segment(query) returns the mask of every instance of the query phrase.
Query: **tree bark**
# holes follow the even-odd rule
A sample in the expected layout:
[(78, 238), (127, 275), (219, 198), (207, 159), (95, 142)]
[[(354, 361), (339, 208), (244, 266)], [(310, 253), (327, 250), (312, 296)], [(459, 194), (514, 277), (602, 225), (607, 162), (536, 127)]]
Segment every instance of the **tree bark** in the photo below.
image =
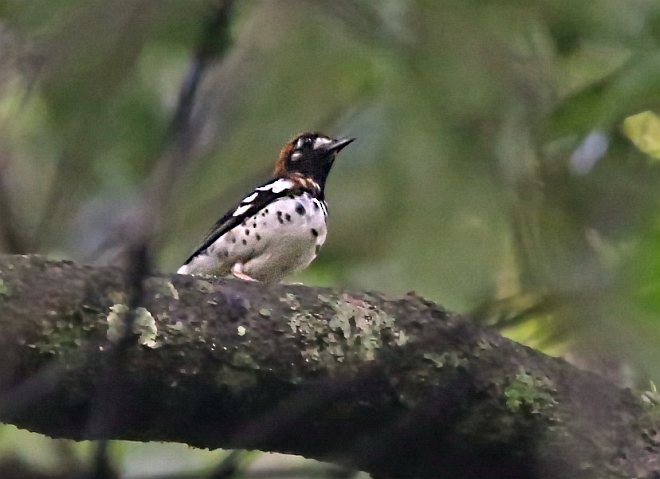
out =
[(207, 279), (178, 275), (149, 277), (145, 283), (144, 309), (136, 311), (136, 333), (115, 382), (103, 381), (117, 340), (121, 335), (123, 306), (128, 295), (124, 275), (120, 269), (82, 266), (66, 261), (49, 261), (39, 256), (0, 256), (0, 420), (54, 437), (94, 440), (93, 415), (104, 413), (97, 405), (110, 399), (119, 413), (112, 415), (108, 438), (147, 441), (174, 441), (205, 448), (247, 448), (298, 454), (365, 470), (377, 477), (530, 478), (535, 477), (660, 478), (660, 407), (653, 398), (617, 388), (597, 376), (503, 338), (494, 331), (412, 294), (400, 297), (289, 285), (268, 286), (229, 279)]

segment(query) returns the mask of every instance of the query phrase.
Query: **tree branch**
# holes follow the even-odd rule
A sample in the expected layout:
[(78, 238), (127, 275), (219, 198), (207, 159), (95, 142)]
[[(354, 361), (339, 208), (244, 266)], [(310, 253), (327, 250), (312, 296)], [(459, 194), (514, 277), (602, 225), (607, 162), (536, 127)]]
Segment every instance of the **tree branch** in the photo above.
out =
[[(660, 408), (595, 376), (510, 341), (412, 294), (396, 299), (376, 293), (345, 292), (300, 286), (267, 286), (228, 279), (209, 280), (175, 275), (150, 277), (145, 284), (143, 308), (136, 316), (137, 332), (122, 367), (128, 386), (120, 402), (121, 413), (105, 437), (145, 441), (175, 441), (206, 448), (250, 448), (299, 454), (369, 471), (376, 477), (570, 477), (657, 477), (660, 472)], [(122, 272), (112, 268), (94, 268), (32, 256), (0, 256), (0, 420), (55, 437), (91, 439), (92, 431), (87, 426), (93, 398), (122, 323), (114, 317), (128, 297)]]

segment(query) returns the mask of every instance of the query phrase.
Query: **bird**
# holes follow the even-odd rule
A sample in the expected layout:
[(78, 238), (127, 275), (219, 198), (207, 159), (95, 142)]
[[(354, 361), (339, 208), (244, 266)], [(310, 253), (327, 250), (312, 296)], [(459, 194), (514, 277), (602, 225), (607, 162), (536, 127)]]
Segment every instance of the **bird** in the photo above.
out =
[(356, 139), (347, 137), (334, 138), (315, 132), (307, 132), (297, 136), (282, 147), (271, 179), (259, 185), (217, 221), (199, 247), (195, 250), (178, 270), (177, 274), (227, 276), (231, 275), (242, 280), (269, 283), (279, 282), (290, 273), (306, 268), (316, 257), (326, 238), (328, 210), (325, 198), (326, 181), (338, 153)]

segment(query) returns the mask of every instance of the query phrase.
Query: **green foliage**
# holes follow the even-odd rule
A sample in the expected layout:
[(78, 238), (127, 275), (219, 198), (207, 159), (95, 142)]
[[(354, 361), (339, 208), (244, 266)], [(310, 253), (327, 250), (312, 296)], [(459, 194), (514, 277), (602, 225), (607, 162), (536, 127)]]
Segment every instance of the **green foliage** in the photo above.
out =
[(646, 111), (626, 118), (623, 123), (623, 132), (640, 150), (654, 159), (660, 159), (660, 118), (651, 111)]
[[(292, 281), (398, 292), (413, 290), (452, 309), (474, 312), (516, 339), (557, 354), (568, 352), (585, 367), (601, 368), (624, 384), (660, 378), (660, 184), (657, 116), (660, 109), (660, 3), (554, 0), (524, 2), (396, 0), (237, 1), (229, 29), (202, 41), (214, 0), (113, 1), (7, 0), (0, 3), (0, 181), (16, 220), (11, 226), (29, 239), (26, 250), (90, 261), (113, 261), (113, 255), (99, 253), (133, 209), (171, 151), (168, 136), (180, 89), (198, 48), (217, 58), (205, 72), (193, 110), (191, 133), (168, 192), (155, 258), (161, 271), (174, 271), (215, 220), (253, 185), (267, 177), (282, 142), (304, 129), (358, 137), (333, 168), (327, 193), (331, 211), (328, 240), (314, 264)], [(535, 409), (551, 403), (544, 386), (522, 375), (507, 388), (508, 407)], [(332, 331), (338, 339), (346, 330), (346, 320), (339, 311)], [(9, 249), (4, 217), (0, 217), (0, 248)], [(426, 359), (438, 366), (456, 361), (441, 353)], [(328, 327), (300, 317), (300, 326), (326, 332)]]

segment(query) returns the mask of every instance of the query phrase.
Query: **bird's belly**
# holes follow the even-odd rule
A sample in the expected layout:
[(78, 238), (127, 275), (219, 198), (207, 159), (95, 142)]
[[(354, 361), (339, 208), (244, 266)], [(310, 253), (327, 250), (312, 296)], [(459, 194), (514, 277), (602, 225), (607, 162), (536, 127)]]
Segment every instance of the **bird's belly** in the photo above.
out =
[[(261, 281), (271, 282), (280, 280), (289, 273), (305, 267), (313, 261), (326, 236), (326, 220), (324, 211), (319, 202), (306, 193), (299, 196), (282, 198), (268, 207), (268, 211), (263, 210), (246, 223), (254, 230), (249, 234), (254, 237), (247, 243), (254, 245), (255, 249), (244, 260), (243, 271), (250, 276)], [(255, 220), (258, 227), (253, 227)], [(259, 233), (260, 240), (255, 239)]]
[(255, 279), (266, 282), (278, 281), (291, 272), (303, 268), (313, 261), (326, 236), (326, 212), (324, 204), (307, 193), (295, 197), (289, 196), (277, 200), (225, 234), (209, 247), (206, 254), (200, 256), (193, 261), (186, 272), (205, 272), (223, 275), (228, 274), (233, 265), (240, 263), (244, 273)]

